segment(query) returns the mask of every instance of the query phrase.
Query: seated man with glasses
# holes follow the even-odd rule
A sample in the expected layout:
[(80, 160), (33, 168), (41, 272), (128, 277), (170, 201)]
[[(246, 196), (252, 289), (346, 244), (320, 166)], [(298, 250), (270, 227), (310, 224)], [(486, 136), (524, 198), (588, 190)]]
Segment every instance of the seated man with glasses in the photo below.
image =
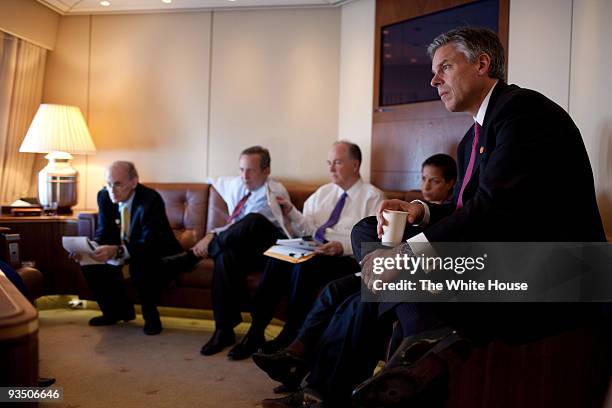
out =
[[(139, 184), (137, 171), (133, 163), (124, 161), (116, 161), (106, 170), (106, 187), (99, 192), (97, 198), (99, 210), (95, 241), (99, 244), (92, 257), (101, 264), (83, 265), (82, 270), (103, 314), (93, 318), (88, 323), (93, 326), (113, 325), (120, 321), (129, 321), (135, 318), (134, 306), (129, 297), (123, 280), (122, 265), (129, 264), (129, 273), (141, 300), (143, 317), (145, 321), (144, 334), (155, 335), (161, 332), (162, 328), (157, 307), (162, 288), (171, 280), (179, 269), (184, 269), (186, 265), (168, 261), (183, 251), (172, 230), (166, 215), (164, 203), (159, 193), (154, 190)], [(77, 254), (70, 254), (78, 262), (81, 257)]]

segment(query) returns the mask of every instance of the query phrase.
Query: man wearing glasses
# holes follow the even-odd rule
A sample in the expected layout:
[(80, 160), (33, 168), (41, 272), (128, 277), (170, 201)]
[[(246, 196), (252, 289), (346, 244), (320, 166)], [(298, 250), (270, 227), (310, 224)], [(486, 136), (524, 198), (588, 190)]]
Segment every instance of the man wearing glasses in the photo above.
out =
[[(83, 273), (102, 311), (102, 315), (92, 318), (88, 323), (93, 326), (113, 325), (120, 321), (129, 321), (135, 318), (134, 306), (128, 296), (123, 280), (122, 265), (129, 264), (129, 273), (141, 300), (143, 317), (145, 321), (144, 334), (155, 335), (162, 331), (157, 305), (162, 288), (173, 278), (175, 266), (164, 258), (182, 252), (182, 248), (173, 233), (166, 215), (164, 203), (159, 193), (138, 183), (138, 174), (132, 162), (116, 161), (106, 171), (106, 187), (99, 191), (97, 198), (99, 210), (95, 240), (98, 244), (92, 257), (100, 264), (82, 266)], [(81, 260), (77, 254), (71, 254), (72, 259)]]

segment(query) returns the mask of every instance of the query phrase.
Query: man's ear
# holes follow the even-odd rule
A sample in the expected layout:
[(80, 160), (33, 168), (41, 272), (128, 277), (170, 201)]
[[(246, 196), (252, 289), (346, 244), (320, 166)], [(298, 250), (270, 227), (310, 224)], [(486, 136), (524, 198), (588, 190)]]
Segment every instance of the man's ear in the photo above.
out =
[(138, 183), (138, 179), (139, 178), (135, 177), (134, 178), (130, 180), (130, 184), (132, 187), (132, 189), (135, 189)]
[(477, 59), (478, 67), (478, 76), (487, 75), (490, 70), (491, 60), (490, 56), (484, 53), (479, 55)]

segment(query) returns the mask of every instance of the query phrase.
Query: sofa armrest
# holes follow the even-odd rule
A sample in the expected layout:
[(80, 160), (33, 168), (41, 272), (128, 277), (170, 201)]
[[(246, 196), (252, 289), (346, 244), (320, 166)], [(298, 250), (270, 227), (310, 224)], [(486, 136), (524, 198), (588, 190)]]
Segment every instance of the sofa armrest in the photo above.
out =
[(22, 267), (17, 270), (18, 275), (20, 276), (29, 293), (29, 300), (32, 302), (38, 298), (43, 295), (43, 286), (44, 278), (41, 272), (37, 269), (30, 267)]
[(91, 239), (95, 238), (95, 233), (96, 229), (98, 216), (97, 212), (83, 212), (78, 214), (78, 236), (85, 236)]

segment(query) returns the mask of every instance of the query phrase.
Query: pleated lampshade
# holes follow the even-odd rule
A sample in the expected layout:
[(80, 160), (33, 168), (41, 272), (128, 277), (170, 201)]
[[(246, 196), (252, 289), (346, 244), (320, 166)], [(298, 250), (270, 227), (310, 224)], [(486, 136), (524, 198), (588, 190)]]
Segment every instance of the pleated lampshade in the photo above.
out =
[(62, 152), (74, 154), (92, 154), (96, 152), (96, 149), (82, 114), (78, 107), (74, 106), (51, 104), (41, 104), (32, 122), (19, 150), (21, 152), (39, 153)]

